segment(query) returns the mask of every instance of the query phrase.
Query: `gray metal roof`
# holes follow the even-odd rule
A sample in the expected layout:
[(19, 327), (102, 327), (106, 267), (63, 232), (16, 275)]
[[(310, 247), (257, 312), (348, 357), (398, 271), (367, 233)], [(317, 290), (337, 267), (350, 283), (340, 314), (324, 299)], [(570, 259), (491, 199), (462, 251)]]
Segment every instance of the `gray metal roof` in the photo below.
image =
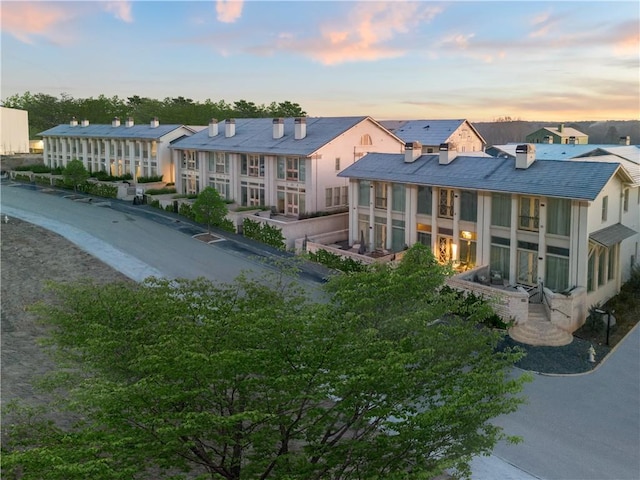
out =
[(156, 127), (152, 127), (148, 124), (135, 125), (128, 127), (122, 123), (119, 127), (114, 127), (110, 124), (99, 124), (83, 126), (82, 127), (79, 122), (77, 126), (72, 126), (68, 124), (59, 125), (38, 134), (39, 136), (60, 137), (87, 138), (109, 138), (132, 139), (158, 139), (171, 132), (184, 126), (175, 124), (161, 124)]
[(175, 143), (171, 148), (207, 151), (214, 151), (309, 156), (334, 139), (359, 123), (370, 118), (365, 116), (356, 117), (306, 117), (306, 137), (298, 140), (294, 139), (294, 118), (284, 118), (284, 137), (277, 139), (273, 139), (273, 118), (255, 118), (235, 119), (235, 135), (231, 137), (225, 137), (225, 122), (221, 121), (218, 125), (218, 135), (210, 137), (208, 128)]
[(638, 233), (632, 229), (625, 226), (620, 223), (615, 224), (597, 231), (590, 234), (589, 239), (608, 248)]
[[(631, 178), (633, 185), (640, 185), (640, 146), (634, 145), (588, 144), (577, 145), (557, 144), (534, 144), (535, 148), (536, 159), (569, 160), (608, 162), (619, 162)], [(520, 143), (510, 143), (503, 145), (497, 145), (487, 148), (486, 152), (494, 156), (516, 158), (515, 149)]]
[(404, 163), (404, 154), (392, 154), (370, 153), (339, 173), (340, 177), (466, 189), (546, 196), (593, 201), (608, 181), (620, 167), (617, 163), (539, 160), (534, 162), (528, 169), (515, 169), (515, 159), (469, 156), (458, 156), (449, 165), (439, 165), (439, 155), (423, 155), (411, 163)]
[(408, 120), (398, 121), (392, 120), (378, 122), (404, 141), (409, 142), (417, 141), (424, 145), (438, 145), (446, 142), (453, 133), (466, 121), (465, 119), (445, 120), (425, 120)]

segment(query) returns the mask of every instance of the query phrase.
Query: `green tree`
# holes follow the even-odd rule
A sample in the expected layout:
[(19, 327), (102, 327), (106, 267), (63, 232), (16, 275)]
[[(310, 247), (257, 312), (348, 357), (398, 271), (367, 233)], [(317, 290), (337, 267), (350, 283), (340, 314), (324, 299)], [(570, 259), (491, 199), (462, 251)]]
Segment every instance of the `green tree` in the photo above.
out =
[(30, 417), (11, 419), (3, 459), (5, 475), (21, 473), (23, 479), (129, 479), (153, 471), (154, 478), (184, 478), (187, 473), (213, 479), (245, 479), (264, 478), (315, 479), (430, 478), (451, 467), (468, 474), (470, 456), (489, 453), (504, 433), (489, 420), (518, 408), (523, 379), (507, 375), (520, 353), (495, 350), (499, 335), (468, 320), (445, 315), (452, 297), (439, 298), (436, 290), (447, 273), (427, 251), (417, 247), (406, 254), (397, 270), (386, 266), (330, 279), (329, 291), (342, 291), (324, 303), (310, 303), (295, 283), (283, 278), (253, 280), (242, 277), (230, 285), (216, 285), (204, 280), (148, 280), (142, 284), (113, 284), (102, 288), (87, 283), (55, 287), (61, 303), (39, 310), (52, 327), (52, 347), (76, 369), (63, 369), (48, 382), (77, 423), (68, 429)]
[(223, 224), (228, 211), (225, 200), (213, 187), (207, 187), (199, 193), (192, 207), (192, 212), (194, 213), (196, 221), (207, 225), (208, 229), (208, 233), (211, 233), (211, 226), (218, 226)]
[(73, 186), (74, 192), (76, 192), (78, 186), (84, 184), (90, 176), (90, 174), (84, 165), (82, 161), (77, 159), (72, 159), (74, 160), (69, 161), (67, 165), (62, 172), (64, 182), (66, 185)]

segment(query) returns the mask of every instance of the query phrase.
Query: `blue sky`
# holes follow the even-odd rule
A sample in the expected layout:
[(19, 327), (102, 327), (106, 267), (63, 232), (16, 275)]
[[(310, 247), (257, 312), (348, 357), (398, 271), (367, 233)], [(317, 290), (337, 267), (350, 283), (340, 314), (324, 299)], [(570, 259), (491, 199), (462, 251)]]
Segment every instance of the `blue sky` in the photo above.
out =
[(289, 100), (299, 103), (310, 116), (369, 115), (377, 119), (466, 118), (472, 121), (490, 121), (506, 115), (516, 119), (558, 121), (639, 119), (640, 113), (640, 9), (638, 2), (516, 1), (416, 1), (279, 1), (257, 0), (62, 2), (1, 0), (1, 99), (28, 91), (58, 96), (64, 92), (76, 98), (137, 95), (159, 99), (181, 96), (194, 99), (232, 102), (242, 99), (260, 104)]

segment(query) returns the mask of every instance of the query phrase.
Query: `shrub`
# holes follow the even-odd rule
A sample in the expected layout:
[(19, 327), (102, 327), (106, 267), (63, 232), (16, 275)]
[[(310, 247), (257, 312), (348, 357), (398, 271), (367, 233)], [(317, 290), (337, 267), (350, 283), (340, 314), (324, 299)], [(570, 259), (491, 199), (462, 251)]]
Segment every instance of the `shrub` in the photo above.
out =
[(18, 181), (22, 181), (31, 182), (32, 180), (31, 175), (23, 174), (15, 174), (14, 179), (14, 180)]
[(281, 229), (264, 223), (254, 221), (246, 217), (243, 221), (243, 235), (271, 246), (282, 250), (286, 249), (286, 243)]
[(505, 322), (500, 316), (496, 314), (489, 302), (485, 299), (483, 295), (476, 295), (476, 293), (457, 290), (445, 285), (440, 290), (440, 295), (453, 297), (456, 301), (451, 303), (455, 306), (450, 313), (470, 320), (477, 321), (481, 324), (491, 328), (507, 329), (511, 326), (512, 322)]
[(320, 249), (316, 252), (309, 252), (308, 256), (311, 261), (320, 263), (332, 269), (339, 270), (346, 273), (353, 272), (358, 272), (366, 270), (367, 266), (361, 262), (360, 262), (349, 257), (343, 257), (323, 249)]
[(35, 183), (41, 185), (50, 186), (51, 184), (51, 177), (47, 176), (39, 175), (34, 175), (34, 179)]
[(150, 195), (172, 194), (176, 193), (176, 188), (170, 188), (164, 187), (166, 188), (152, 189), (145, 190), (145, 194)]
[(30, 171), (34, 173), (51, 173), (52, 169), (49, 167), (45, 165), (39, 164), (33, 164), (31, 165), (18, 166), (13, 169), (13, 170), (18, 171)]
[(100, 181), (113, 181), (111, 182), (120, 181), (128, 181), (133, 180), (132, 174), (128, 173), (121, 176), (113, 176), (103, 171), (99, 171), (92, 174), (94, 179), (95, 178)]
[(87, 182), (77, 188), (78, 190), (88, 194), (108, 198), (116, 198), (117, 196), (118, 189), (116, 186), (99, 183), (93, 183)]
[(195, 220), (195, 215), (192, 210), (192, 207), (190, 203), (181, 203), (179, 206), (178, 213), (183, 216), (192, 220)]
[(137, 179), (137, 183), (145, 183), (162, 182), (163, 176), (164, 175), (155, 175), (157, 176), (142, 177), (138, 177)]
[(181, 198), (190, 199), (197, 199), (198, 195), (199, 194), (177, 194), (172, 196), (173, 199), (183, 199)]

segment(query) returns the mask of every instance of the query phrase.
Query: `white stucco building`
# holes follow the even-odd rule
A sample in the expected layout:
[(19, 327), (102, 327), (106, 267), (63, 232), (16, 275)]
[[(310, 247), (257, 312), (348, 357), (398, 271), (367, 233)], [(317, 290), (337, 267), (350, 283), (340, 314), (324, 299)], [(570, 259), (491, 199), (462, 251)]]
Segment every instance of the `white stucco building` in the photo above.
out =
[(196, 194), (207, 186), (212, 186), (226, 199), (235, 201), (239, 206), (270, 206), (278, 213), (291, 216), (346, 208), (348, 204), (348, 181), (336, 174), (366, 154), (373, 151), (400, 153), (405, 144), (371, 117), (357, 117), (262, 118), (228, 119), (222, 124), (213, 119), (208, 128), (189, 137), (180, 139), (171, 145), (176, 166), (176, 188), (179, 193)]
[(164, 182), (175, 182), (175, 167), (172, 162), (170, 143), (180, 137), (192, 135), (196, 130), (183, 125), (161, 125), (157, 119), (153, 119), (149, 124), (135, 125), (133, 119), (129, 118), (122, 124), (117, 116), (110, 125), (91, 125), (87, 119), (80, 122), (73, 118), (68, 125), (60, 125), (40, 133), (43, 138), (43, 156), (45, 165), (52, 167), (64, 167), (70, 160), (77, 159), (81, 160), (87, 169), (92, 172), (102, 171), (115, 176), (131, 174), (133, 178), (162, 176)]
[(0, 154), (4, 155), (22, 153), (29, 153), (29, 137), (28, 114), (27, 110), (22, 110), (4, 107), (0, 107)]

